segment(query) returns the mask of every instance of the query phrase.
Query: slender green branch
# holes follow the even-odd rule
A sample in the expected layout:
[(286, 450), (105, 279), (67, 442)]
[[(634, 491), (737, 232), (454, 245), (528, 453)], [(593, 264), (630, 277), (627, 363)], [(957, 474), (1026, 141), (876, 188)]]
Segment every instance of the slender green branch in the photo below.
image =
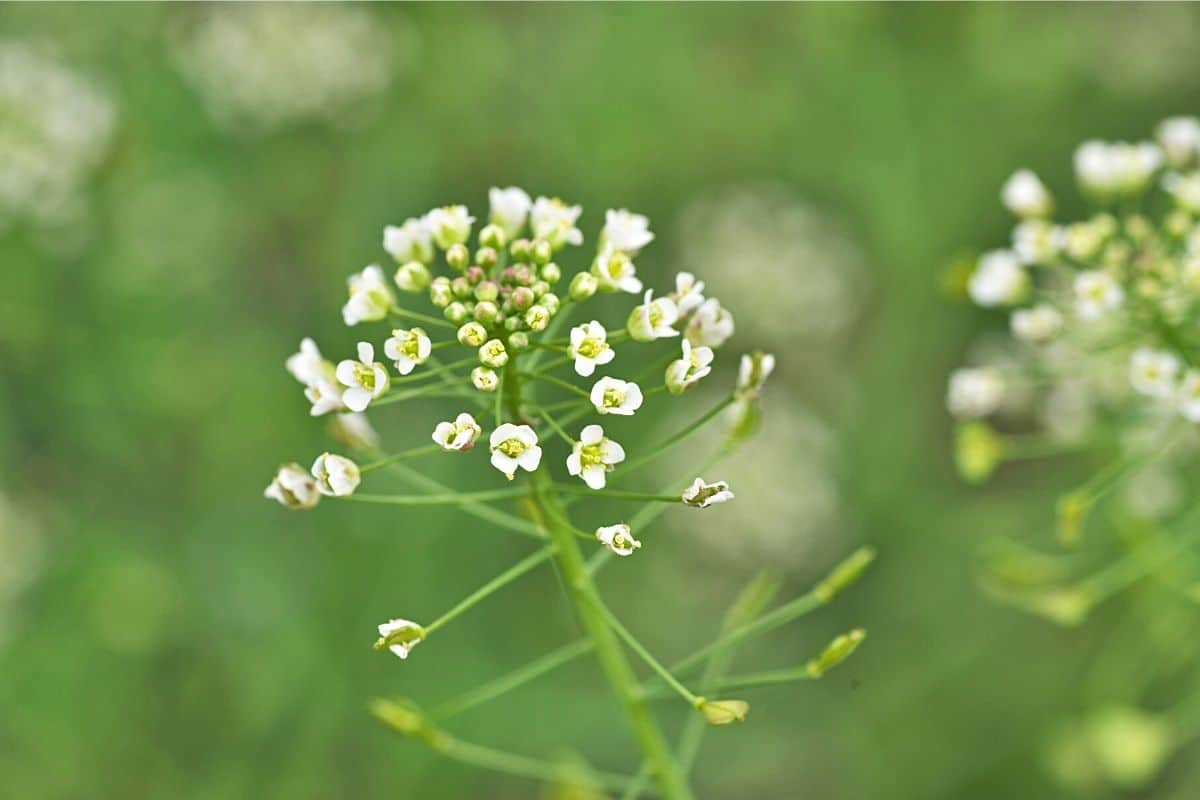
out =
[[(552, 340), (565, 325), (575, 304), (569, 297), (561, 302), (559, 310), (551, 320), (543, 333), (542, 341)], [(530, 356), (527, 367), (532, 372), (540, 364), (543, 357), (549, 351), (543, 350), (535, 350)]]
[(443, 704), (430, 713), (433, 718), (443, 720), (459, 714), (500, 697), (523, 686), (540, 677), (592, 651), (592, 643), (586, 639), (581, 639), (558, 648), (521, 667), (473, 689), (454, 699)]
[(637, 458), (627, 461), (622, 466), (622, 473), (627, 474), (659, 457), (686, 439), (699, 430), (712, 419), (734, 402), (735, 398), (730, 395), (699, 418), (678, 432), (659, 443), (646, 448), (646, 452)]
[(543, 373), (538, 373), (520, 372), (518, 376), (548, 383), (586, 398), (590, 398), (589, 393), (577, 386), (559, 378)]
[(336, 498), (343, 501), (408, 506), (443, 505), (457, 505), (515, 498), (524, 493), (516, 488), (506, 488), (493, 490), (424, 495), (374, 495), (354, 494)]
[(547, 545), (489, 581), (430, 624), (423, 626), (427, 636), (456, 618), (492, 594), (554, 556), (555, 549), (554, 545)]
[[(469, 358), (445, 364), (438, 362), (431, 369), (420, 370), (408, 375), (390, 379), (390, 385), (400, 385), (424, 380), (442, 375), (454, 369), (478, 363), (478, 359), (475, 355)], [(456, 375), (457, 378), (463, 378)]]
[(513, 775), (553, 783), (564, 783), (598, 787), (604, 789), (619, 791), (627, 787), (631, 779), (629, 776), (589, 769), (584, 770), (569, 764), (558, 764), (452, 739), (444, 755), (464, 763)]
[(398, 306), (392, 306), (390, 313), (396, 316), (422, 322), (430, 326), (443, 328), (453, 330), (457, 330), (457, 326), (447, 320), (418, 312), (409, 310)]
[(563, 428), (556, 422), (550, 414), (543, 409), (538, 409), (539, 413), (557, 435), (570, 446), (575, 445), (575, 440), (567, 434)]
[(389, 392), (372, 402), (372, 407), (390, 404), (420, 397), (464, 398), (477, 399), (477, 393), (465, 387), (455, 386), (449, 387), (444, 384), (432, 383), (417, 388), (396, 392)]
[(360, 472), (364, 473), (399, 462), (406, 459), (436, 452), (441, 449), (439, 445), (435, 444), (431, 444), (396, 453), (360, 467)]
[(682, 504), (681, 495), (674, 495), (656, 494), (607, 489), (593, 490), (586, 486), (577, 486), (572, 484), (556, 483), (552, 485), (555, 491), (571, 494), (576, 494), (615, 500), (619, 500), (635, 502), (653, 502)]

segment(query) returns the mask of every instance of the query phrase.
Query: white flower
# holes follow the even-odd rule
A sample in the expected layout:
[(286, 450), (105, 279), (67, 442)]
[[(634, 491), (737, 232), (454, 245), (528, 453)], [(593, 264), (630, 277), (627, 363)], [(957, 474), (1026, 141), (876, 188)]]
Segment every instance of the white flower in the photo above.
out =
[(726, 502), (735, 498), (727, 482), (720, 481), (710, 484), (698, 476), (694, 481), (682, 494), (682, 499), (685, 504), (698, 508), (706, 508), (712, 505)]
[(425, 223), (430, 230), (434, 241), (441, 249), (445, 250), (456, 244), (460, 244), (466, 242), (470, 234), (471, 226), (475, 220), (470, 214), (466, 206), (460, 205), (453, 205), (436, 208), (428, 212), (424, 218)]
[(1004, 184), (1001, 194), (1004, 205), (1016, 216), (1024, 218), (1048, 216), (1054, 206), (1050, 193), (1035, 173), (1027, 169), (1021, 169), (1012, 174)]
[(479, 390), (485, 392), (493, 392), (498, 388), (499, 380), (497, 373), (493, 369), (483, 366), (478, 366), (473, 369), (470, 374), (470, 378), (474, 387)]
[(1028, 219), (1015, 226), (1012, 235), (1013, 250), (1017, 255), (1021, 262), (1026, 264), (1045, 263), (1052, 261), (1065, 244), (1066, 234), (1062, 228), (1040, 219)]
[(275, 477), (263, 493), (265, 497), (276, 500), (287, 508), (294, 510), (303, 510), (312, 508), (318, 503), (320, 496), (315, 479), (298, 464), (290, 463), (280, 466)]
[(1077, 179), (1086, 190), (1103, 195), (1137, 192), (1144, 188), (1152, 175), (1161, 165), (1163, 158), (1162, 151), (1154, 144), (1147, 142), (1132, 144), (1122, 142), (1108, 143), (1092, 139), (1080, 145), (1075, 152), (1074, 162)]
[(1162, 180), (1162, 186), (1173, 198), (1180, 207), (1192, 213), (1200, 212), (1200, 172), (1192, 172), (1187, 174), (1171, 173), (1164, 176)]
[(489, 221), (502, 229), (510, 240), (517, 236), (525, 226), (532, 204), (530, 197), (525, 191), (514, 186), (502, 189), (494, 187), (489, 190), (489, 202), (490, 206)]
[(418, 327), (407, 330), (398, 329), (392, 330), (392, 337), (385, 341), (384, 348), (385, 355), (394, 361), (397, 371), (402, 375), (409, 375), (416, 366), (425, 362), (431, 354), (432, 344), (424, 330)]
[(714, 358), (713, 350), (707, 346), (693, 347), (686, 338), (681, 340), (682, 357), (670, 363), (665, 371), (665, 382), (669, 392), (678, 395), (711, 372), (711, 364)]
[(691, 272), (681, 272), (675, 276), (676, 291), (668, 296), (676, 303), (679, 317), (684, 317), (704, 302), (703, 290), (706, 284), (702, 281), (697, 281)]
[(371, 400), (377, 398), (385, 392), (389, 385), (388, 374), (383, 364), (374, 361), (374, 348), (369, 342), (359, 342), (357, 346), (358, 361), (346, 359), (340, 362), (336, 369), (336, 376), (339, 382), (348, 387), (342, 394), (343, 403), (352, 411), (359, 412), (365, 410)]
[(697, 308), (690, 318), (684, 334), (693, 346), (701, 345), (714, 348), (719, 347), (734, 333), (734, 324), (732, 316), (715, 298), (708, 298)]
[(286, 368), (299, 382), (307, 386), (322, 381), (331, 381), (334, 377), (334, 367), (332, 363), (324, 359), (313, 339), (307, 337), (301, 341), (299, 351), (288, 358), (286, 362)]
[(504, 344), (500, 339), (490, 339), (478, 348), (478, 356), (482, 364), (487, 367), (498, 368), (505, 366), (509, 360), (509, 356)]
[(538, 445), (537, 433), (529, 425), (515, 425), (511, 423), (504, 423), (495, 429), (490, 436), (491, 464), (505, 475), (511, 481), (518, 468), (531, 472), (536, 470), (540, 462), (542, 450)]
[(968, 293), (973, 301), (984, 308), (1009, 304), (1019, 300), (1028, 286), (1029, 279), (1015, 253), (1005, 250), (994, 250), (982, 255), (968, 283)]
[(958, 417), (984, 417), (997, 409), (1003, 396), (1004, 385), (1000, 376), (995, 370), (988, 368), (963, 368), (954, 371), (950, 376), (947, 397), (947, 407), (951, 414)]
[(590, 393), (590, 400), (600, 415), (611, 414), (629, 416), (634, 414), (636, 410), (640, 408), (643, 402), (643, 394), (639, 386), (635, 383), (609, 377), (604, 377), (595, 383)]
[(453, 422), (445, 421), (438, 423), (432, 436), (433, 440), (445, 451), (467, 452), (472, 448), (482, 430), (472, 415), (466, 412), (461, 412)]
[(336, 376), (333, 380), (319, 380), (306, 386), (304, 394), (312, 406), (310, 416), (320, 416), (331, 412), (344, 410), (345, 406), (342, 395), (342, 390), (337, 384)]
[(393, 277), (394, 281), (398, 288), (405, 292), (414, 293), (422, 292), (430, 286), (431, 276), (428, 267), (420, 261), (413, 260), (404, 263), (399, 267)]
[(556, 251), (565, 244), (580, 245), (583, 241), (583, 235), (576, 225), (582, 209), (579, 205), (569, 206), (558, 198), (537, 197), (531, 210), (531, 224), (534, 235), (549, 242)]
[(607, 333), (604, 327), (597, 321), (594, 320), (571, 329), (568, 355), (574, 359), (574, 367), (578, 375), (586, 377), (592, 375), (597, 365), (603, 365), (612, 361), (616, 353), (606, 341)]
[(1200, 371), (1188, 370), (1184, 375), (1179, 387), (1177, 399), (1179, 411), (1184, 418), (1191, 422), (1200, 422)]
[(386, 648), (401, 659), (406, 659), (413, 648), (425, 638), (424, 629), (417, 623), (403, 619), (392, 619), (385, 623), (378, 625), (377, 630), (381, 638), (375, 645), (376, 649)]
[(1021, 309), (1014, 311), (1010, 319), (1011, 330), (1015, 337), (1024, 341), (1036, 343), (1043, 343), (1055, 337), (1061, 329), (1063, 323), (1062, 314), (1054, 307), (1046, 304), (1042, 304), (1028, 309)]
[(431, 262), (434, 254), (431, 230), (425, 219), (409, 218), (400, 226), (386, 226), (383, 235), (383, 248), (400, 264), (414, 261), (426, 264)]
[(316, 481), (317, 488), (320, 493), (329, 496), (346, 496), (352, 494), (359, 484), (361, 479), (360, 469), (355, 462), (347, 458), (326, 452), (321, 455), (314, 461), (311, 472)]
[(629, 525), (621, 524), (599, 527), (595, 532), (596, 538), (618, 556), (629, 556), (637, 549), (641, 547), (641, 542), (632, 537)]
[(1156, 136), (1168, 162), (1174, 166), (1186, 166), (1200, 154), (1200, 119), (1188, 116), (1177, 116), (1163, 120), (1156, 129)]
[(350, 276), (348, 280), (349, 299), (343, 308), (343, 317), (346, 324), (352, 326), (364, 321), (376, 321), (384, 318), (396, 302), (382, 269), (377, 265), (370, 265), (361, 272)]
[(601, 426), (593, 424), (584, 427), (580, 434), (580, 440), (575, 443), (566, 463), (570, 475), (580, 477), (591, 488), (595, 490), (603, 489), (606, 484), (606, 473), (612, 470), (614, 465), (625, 459), (625, 452), (618, 443), (605, 437)]
[(1124, 300), (1124, 291), (1106, 271), (1090, 270), (1079, 273), (1074, 280), (1075, 308), (1076, 315), (1082, 319), (1089, 320), (1097, 319), (1108, 312), (1120, 308)]
[(1138, 349), (1131, 355), (1130, 368), (1130, 381), (1136, 392), (1148, 396), (1162, 398), (1170, 396), (1175, 390), (1175, 381), (1180, 368), (1180, 360), (1172, 352), (1143, 347)]
[(642, 283), (636, 276), (636, 267), (625, 252), (615, 249), (611, 244), (606, 244), (597, 257), (592, 266), (591, 272), (597, 279), (598, 288), (609, 293), (619, 291), (636, 294), (642, 290)]
[(775, 364), (775, 359), (774, 355), (756, 352), (752, 354), (743, 354), (740, 361), (737, 382), (735, 392), (742, 398), (754, 397), (760, 395), (766, 380), (774, 370)]
[(610, 210), (606, 211), (606, 221), (601, 234), (601, 242), (612, 245), (613, 247), (630, 255), (634, 255), (654, 239), (654, 235), (649, 229), (649, 222), (645, 216), (624, 210)]
[(336, 441), (350, 448), (357, 450), (367, 450), (378, 447), (380, 441), (378, 433), (374, 430), (365, 414), (357, 413), (342, 413), (335, 416), (331, 421), (330, 426), (331, 434)]
[(628, 318), (627, 329), (634, 341), (645, 342), (653, 341), (659, 338), (678, 336), (679, 332), (671, 327), (677, 320), (679, 315), (675, 303), (668, 297), (652, 300), (653, 290), (647, 290), (644, 299), (644, 303), (635, 307)]

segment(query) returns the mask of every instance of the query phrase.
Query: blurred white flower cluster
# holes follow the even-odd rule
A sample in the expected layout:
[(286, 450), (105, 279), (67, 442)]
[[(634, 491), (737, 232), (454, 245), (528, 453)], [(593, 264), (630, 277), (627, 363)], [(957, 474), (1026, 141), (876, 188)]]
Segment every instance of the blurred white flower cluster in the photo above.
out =
[(0, 41), (0, 230), (22, 218), (41, 225), (55, 225), (77, 216), (84, 184), (104, 158), (112, 137), (116, 114), (111, 100), (92, 81), (63, 63), (51, 50), (21, 41)]
[(249, 3), (206, 6), (201, 19), (178, 37), (177, 58), (183, 72), (200, 93), (216, 121), (231, 129), (260, 131), (308, 121), (334, 122), (345, 117), (347, 110), (386, 89), (399, 62), (410, 60), (415, 41), (410, 31), (386, 32), (372, 12), (365, 8), (338, 4)]

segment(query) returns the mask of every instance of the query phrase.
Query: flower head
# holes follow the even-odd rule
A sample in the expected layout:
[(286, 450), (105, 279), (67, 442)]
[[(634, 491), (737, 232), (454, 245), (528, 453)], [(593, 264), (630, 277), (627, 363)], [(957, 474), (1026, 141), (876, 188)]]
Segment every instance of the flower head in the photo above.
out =
[(760, 351), (756, 351), (752, 354), (744, 354), (741, 358), (735, 392), (740, 398), (756, 397), (760, 395), (766, 380), (774, 370), (775, 364), (775, 357), (771, 354), (765, 354)]
[(470, 451), (482, 430), (472, 415), (466, 412), (461, 412), (453, 422), (447, 421), (439, 422), (432, 435), (433, 441), (439, 445), (444, 451), (450, 452), (454, 451), (465, 452)]
[(359, 342), (357, 346), (358, 361), (346, 359), (340, 362), (336, 369), (336, 376), (339, 382), (348, 388), (342, 393), (342, 402), (352, 411), (361, 412), (368, 406), (371, 400), (377, 398), (385, 392), (389, 385), (388, 374), (383, 364), (374, 361), (374, 348), (369, 342)]
[(654, 239), (654, 235), (649, 229), (649, 221), (645, 216), (622, 210), (607, 210), (606, 215), (606, 222), (601, 234), (601, 243), (610, 244), (616, 249), (633, 256)]
[(1124, 301), (1124, 292), (1112, 276), (1106, 272), (1098, 270), (1090, 270), (1079, 273), (1074, 280), (1075, 312), (1078, 317), (1085, 320), (1097, 319), (1121, 307)]
[(311, 473), (316, 482), (316, 488), (321, 494), (329, 496), (344, 496), (352, 494), (362, 480), (360, 470), (356, 463), (345, 457), (325, 452), (314, 461)]
[(698, 476), (694, 481), (682, 494), (682, 500), (687, 505), (698, 508), (706, 508), (712, 505), (727, 502), (735, 498), (730, 488), (726, 481), (719, 481), (709, 484)]
[(1029, 285), (1029, 278), (1014, 252), (1003, 250), (997, 250), (986, 253), (982, 256), (968, 283), (968, 291), (972, 300), (980, 306), (989, 307), (1011, 304), (1021, 299)]
[(394, 619), (376, 626), (380, 637), (373, 647), (377, 650), (386, 648), (401, 659), (406, 659), (413, 648), (425, 639), (425, 631), (419, 624), (405, 619)]
[(595, 532), (596, 538), (618, 556), (629, 556), (637, 549), (641, 547), (641, 542), (632, 537), (630, 526), (622, 523), (597, 528)]
[(1051, 262), (1064, 247), (1066, 238), (1064, 229), (1042, 219), (1027, 219), (1015, 226), (1012, 235), (1012, 249), (1023, 264), (1035, 264)]
[(490, 436), (491, 464), (505, 475), (511, 481), (518, 467), (530, 472), (535, 471), (539, 465), (542, 453), (536, 432), (529, 425), (517, 425), (510, 423), (504, 423), (495, 429)]
[(425, 218), (409, 218), (400, 226), (386, 226), (383, 235), (383, 249), (393, 257), (397, 263), (417, 262), (428, 265), (433, 259), (433, 234)]
[(488, 367), (497, 368), (503, 367), (509, 361), (509, 356), (504, 344), (500, 339), (491, 339), (479, 347), (478, 354), (479, 358), (482, 364)]
[(291, 510), (305, 510), (314, 507), (320, 499), (320, 493), (313, 477), (298, 464), (290, 463), (279, 467), (275, 477), (264, 492), (264, 496), (277, 501)]
[(670, 393), (678, 395), (707, 375), (711, 372), (711, 364), (714, 358), (713, 350), (707, 346), (693, 347), (687, 338), (683, 338), (681, 342), (681, 358), (671, 362), (668, 366), (665, 373), (665, 383)]
[(1053, 201), (1048, 190), (1035, 173), (1027, 169), (1021, 169), (1011, 175), (1004, 185), (1001, 193), (1004, 204), (1014, 215), (1023, 218), (1034, 218), (1047, 216), (1053, 210)]
[(1168, 351), (1143, 347), (1136, 350), (1132, 355), (1130, 363), (1130, 381), (1136, 392), (1147, 396), (1161, 398), (1170, 397), (1175, 391), (1175, 381), (1180, 368), (1180, 362), (1177, 356)]
[(466, 206), (460, 205), (453, 205), (433, 209), (426, 214), (424, 220), (431, 232), (433, 240), (439, 248), (446, 250), (457, 244), (464, 244), (470, 236), (471, 227), (475, 220), (470, 214)]
[(346, 408), (343, 398), (343, 390), (338, 386), (336, 376), (332, 381), (322, 379), (307, 385), (304, 391), (305, 396), (311, 404), (310, 415), (315, 417), (336, 411), (341, 411)]
[(392, 331), (392, 337), (385, 341), (384, 348), (386, 356), (394, 361), (397, 371), (402, 375), (409, 375), (416, 366), (425, 362), (431, 354), (432, 344), (424, 330), (418, 327), (407, 330), (403, 329), (396, 329)]
[(566, 244), (579, 245), (583, 243), (583, 234), (575, 225), (583, 209), (577, 205), (568, 205), (559, 198), (538, 197), (534, 203), (530, 214), (532, 230), (535, 236), (550, 243), (554, 250), (558, 250)]
[(570, 475), (579, 477), (591, 488), (596, 490), (605, 488), (606, 482), (606, 473), (612, 470), (615, 464), (619, 463), (625, 459), (624, 449), (616, 442), (605, 437), (602, 426), (593, 424), (584, 427), (580, 434), (580, 440), (574, 443), (572, 452), (567, 459), (567, 467)]
[(494, 187), (489, 190), (489, 222), (500, 227), (510, 240), (516, 237), (524, 228), (532, 206), (532, 202), (528, 194), (518, 187), (512, 186), (503, 189)]
[(352, 326), (365, 321), (376, 321), (384, 318), (395, 303), (395, 298), (382, 270), (378, 265), (370, 265), (359, 273), (350, 276), (348, 280), (349, 298), (343, 308), (343, 318), (346, 324)]
[(954, 416), (975, 418), (987, 416), (997, 409), (1003, 396), (1004, 385), (1000, 376), (995, 370), (988, 368), (962, 368), (953, 372), (950, 377), (947, 395), (947, 407)]
[(702, 281), (697, 281), (694, 275), (689, 272), (678, 272), (675, 279), (676, 291), (668, 295), (675, 304), (680, 318), (684, 317), (704, 302), (703, 292), (706, 284)]
[(607, 331), (598, 321), (593, 320), (587, 323), (577, 326), (570, 331), (568, 355), (574, 359), (574, 368), (580, 376), (587, 377), (593, 374), (597, 365), (605, 365), (612, 361), (616, 353), (607, 342)]
[(1012, 332), (1015, 337), (1024, 341), (1035, 343), (1044, 343), (1055, 337), (1063, 327), (1063, 318), (1061, 313), (1051, 305), (1041, 304), (1031, 308), (1015, 310), (1010, 318), (1010, 324)]
[(685, 332), (687, 339), (695, 346), (720, 347), (734, 332), (734, 324), (732, 316), (715, 298), (708, 298), (696, 309), (689, 319)]
[(600, 415), (611, 414), (627, 416), (632, 415), (643, 404), (643, 394), (639, 386), (635, 383), (609, 377), (604, 377), (595, 383), (590, 393), (590, 400)]
[(1096, 140), (1083, 142), (1076, 150), (1074, 160), (1077, 179), (1085, 190), (1101, 196), (1138, 193), (1144, 188), (1163, 162), (1163, 152), (1151, 142), (1132, 144), (1122, 142), (1108, 143)]
[(628, 318), (627, 329), (634, 341), (647, 342), (666, 337), (678, 336), (679, 332), (671, 327), (678, 319), (678, 311), (674, 302), (666, 297), (652, 300), (652, 290), (647, 290), (644, 299), (644, 303), (635, 307)]
[(597, 287), (604, 292), (623, 292), (636, 294), (642, 290), (642, 283), (636, 276), (636, 268), (629, 255), (608, 243), (600, 252), (593, 263), (591, 273), (597, 278)]
[(307, 386), (322, 381), (334, 381), (335, 366), (323, 357), (315, 342), (310, 338), (306, 338), (301, 341), (299, 351), (287, 359), (286, 368), (299, 382)]

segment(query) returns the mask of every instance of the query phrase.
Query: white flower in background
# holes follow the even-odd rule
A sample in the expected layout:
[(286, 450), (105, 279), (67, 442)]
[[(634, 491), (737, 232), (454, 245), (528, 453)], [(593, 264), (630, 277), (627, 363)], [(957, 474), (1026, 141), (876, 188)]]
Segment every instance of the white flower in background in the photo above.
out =
[(624, 524), (617, 524), (615, 525), (598, 527), (595, 532), (596, 538), (615, 554), (622, 557), (631, 555), (635, 550), (641, 547), (641, 543), (631, 535), (630, 525)]
[(1029, 278), (1016, 254), (1006, 250), (993, 250), (982, 255), (968, 283), (968, 293), (974, 302), (983, 307), (992, 307), (1010, 304), (1019, 301), (1029, 286)]
[(536, 432), (529, 425), (517, 425), (510, 423), (504, 423), (495, 429), (490, 437), (491, 464), (511, 481), (518, 467), (529, 472), (535, 471), (539, 466), (542, 453)]
[(1162, 180), (1162, 186), (1173, 198), (1178, 206), (1192, 213), (1200, 213), (1200, 172), (1192, 172), (1187, 174), (1171, 173), (1164, 176)]
[(409, 375), (417, 365), (423, 364), (429, 357), (432, 349), (432, 343), (425, 331), (417, 326), (411, 329), (396, 329), (392, 331), (392, 337), (386, 340), (384, 346), (385, 355), (394, 361), (397, 371), (402, 375)]
[(497, 373), (493, 369), (483, 366), (478, 366), (473, 369), (470, 374), (470, 378), (474, 387), (480, 391), (487, 392), (493, 392), (498, 388), (499, 380)]
[(570, 330), (568, 355), (574, 359), (574, 367), (578, 375), (585, 377), (591, 376), (597, 365), (606, 365), (615, 358), (615, 351), (606, 342), (607, 334), (605, 328), (597, 321), (593, 320)]
[(380, 443), (380, 437), (370, 423), (366, 415), (359, 413), (339, 413), (330, 421), (330, 431), (333, 438), (340, 443), (349, 448), (356, 450), (370, 450), (378, 447)]
[(393, 619), (381, 624), (377, 628), (380, 638), (375, 645), (375, 649), (386, 648), (401, 659), (406, 659), (413, 648), (425, 638), (425, 632), (419, 624), (406, 619)]
[(1178, 390), (1177, 401), (1180, 414), (1190, 422), (1200, 422), (1200, 371), (1188, 370), (1184, 375)]
[(1124, 292), (1109, 273), (1097, 270), (1090, 270), (1079, 273), (1074, 280), (1073, 287), (1075, 298), (1075, 312), (1078, 317), (1085, 320), (1094, 320), (1121, 307), (1124, 301)]
[(754, 397), (760, 395), (767, 379), (773, 372), (775, 365), (775, 357), (771, 354), (765, 354), (761, 352), (756, 352), (752, 354), (743, 354), (739, 364), (739, 369), (735, 393), (742, 398)]
[(305, 510), (314, 507), (318, 502), (321, 496), (314, 478), (298, 464), (290, 463), (280, 467), (275, 477), (263, 493), (266, 498), (273, 499), (291, 510)]
[(1001, 194), (1004, 205), (1015, 215), (1022, 218), (1033, 218), (1044, 217), (1050, 214), (1053, 208), (1053, 201), (1049, 191), (1035, 173), (1027, 169), (1021, 169), (1011, 175), (1003, 186)]
[(950, 413), (957, 417), (977, 418), (987, 416), (998, 408), (1003, 398), (1004, 384), (1000, 376), (995, 370), (988, 368), (960, 368), (950, 375), (947, 397), (947, 406)]
[(643, 394), (638, 384), (611, 377), (604, 377), (595, 383), (590, 393), (590, 400), (600, 415), (611, 414), (629, 416), (633, 415), (641, 406), (643, 402)]
[(1041, 304), (1031, 308), (1014, 310), (1010, 318), (1010, 324), (1013, 335), (1017, 338), (1032, 343), (1043, 343), (1057, 336), (1063, 325), (1063, 316), (1056, 308), (1047, 304)]
[(411, 62), (414, 43), (411, 31), (393, 16), (386, 28), (366, 8), (333, 4), (302, 4), (268, 3), (219, 5), (197, 9), (197, 21), (177, 45), (177, 57), (184, 75), (201, 95), (214, 118), (227, 129), (263, 131), (308, 121), (340, 123), (363, 115), (358, 110), (387, 87), (396, 62)]
[(357, 346), (358, 361), (346, 359), (337, 364), (336, 375), (339, 382), (348, 388), (343, 392), (342, 399), (346, 407), (355, 412), (361, 412), (368, 406), (371, 400), (379, 397), (388, 389), (389, 381), (387, 372), (383, 364), (374, 361), (374, 348), (369, 342), (359, 342)]
[(694, 481), (682, 494), (682, 499), (685, 504), (698, 508), (706, 508), (712, 505), (727, 502), (734, 499), (734, 495), (730, 489), (729, 484), (723, 480), (711, 484), (706, 482), (698, 476)]
[(1143, 189), (1163, 162), (1163, 153), (1155, 144), (1147, 142), (1132, 144), (1122, 142), (1108, 143), (1092, 139), (1080, 145), (1075, 152), (1074, 160), (1077, 179), (1086, 190), (1101, 195), (1135, 193)]
[(668, 297), (652, 300), (653, 290), (647, 290), (644, 297), (644, 303), (635, 307), (628, 318), (627, 329), (634, 341), (647, 342), (662, 338), (678, 336), (679, 332), (671, 327), (677, 320), (679, 316), (675, 303)]
[(399, 266), (393, 278), (395, 283), (400, 290), (411, 293), (420, 293), (430, 287), (431, 277), (428, 267), (422, 262), (414, 260), (403, 263)]
[(711, 372), (711, 364), (714, 358), (714, 354), (711, 348), (705, 346), (695, 347), (685, 338), (681, 340), (681, 358), (671, 362), (668, 366), (665, 373), (665, 383), (670, 393), (677, 395), (696, 383)]
[(466, 412), (461, 412), (454, 421), (443, 421), (438, 423), (432, 435), (433, 441), (439, 445), (445, 452), (466, 452), (471, 450), (482, 430), (472, 415)]
[(330, 382), (334, 381), (334, 365), (323, 357), (314, 340), (307, 337), (301, 341), (299, 351), (288, 358), (286, 362), (286, 368), (299, 382), (307, 386), (323, 381)]
[(605, 437), (602, 426), (593, 424), (584, 427), (580, 434), (580, 439), (574, 444), (572, 453), (567, 458), (567, 468), (570, 475), (579, 477), (592, 489), (597, 490), (605, 488), (607, 472), (612, 470), (615, 464), (619, 463), (625, 459), (625, 451), (618, 443)]
[(632, 256), (654, 239), (654, 234), (650, 231), (647, 217), (624, 210), (610, 210), (606, 211), (606, 221), (601, 233), (601, 244), (610, 244), (616, 249)]
[(433, 209), (428, 212), (424, 219), (426, 224), (430, 230), (434, 241), (439, 248), (445, 250), (456, 244), (465, 243), (470, 235), (471, 227), (476, 219), (470, 215), (466, 206), (460, 205), (452, 205)]
[(349, 298), (343, 309), (343, 318), (346, 324), (352, 326), (365, 321), (377, 321), (383, 319), (395, 304), (395, 297), (381, 268), (377, 265), (370, 265), (359, 273), (351, 275), (348, 280)]
[(678, 272), (675, 279), (676, 291), (668, 295), (676, 305), (679, 317), (684, 317), (704, 302), (703, 292), (705, 287), (704, 281), (697, 281), (694, 275), (689, 272)]
[(84, 74), (73, 72), (58, 60), (50, 49), (13, 41), (0, 42), (0, 142), (0, 230), (18, 217), (27, 217), (37, 224), (64, 224), (76, 217), (80, 207), (80, 196), (88, 178), (99, 165), (108, 150), (115, 123), (114, 105)]
[(336, 375), (333, 380), (322, 379), (309, 384), (305, 388), (305, 396), (311, 404), (310, 415), (314, 417), (337, 411), (343, 411), (346, 407), (342, 398), (343, 390), (337, 384)]
[(642, 290), (642, 283), (636, 276), (636, 268), (628, 255), (622, 251), (618, 250), (610, 244), (606, 244), (593, 263), (591, 271), (597, 280), (597, 286), (600, 290), (608, 292), (624, 292), (636, 294)]
[(719, 347), (734, 334), (734, 323), (731, 313), (721, 306), (717, 299), (709, 297), (694, 312), (689, 319), (685, 331), (685, 336), (693, 346)]
[(1170, 396), (1175, 392), (1175, 381), (1180, 368), (1180, 360), (1172, 352), (1143, 347), (1138, 349), (1131, 355), (1129, 377), (1131, 385), (1139, 393), (1148, 396), (1162, 398)]
[(538, 197), (534, 203), (530, 213), (532, 230), (536, 237), (550, 242), (555, 251), (566, 244), (579, 246), (583, 241), (583, 234), (575, 225), (583, 209), (577, 205), (568, 205), (558, 198)]
[(316, 487), (321, 494), (329, 496), (346, 496), (352, 494), (362, 480), (360, 470), (355, 462), (345, 457), (325, 452), (314, 461), (311, 473), (316, 482)]
[(1014, 228), (1012, 236), (1013, 250), (1023, 264), (1047, 263), (1053, 261), (1065, 244), (1065, 233), (1062, 228), (1040, 219), (1030, 219), (1022, 222)]
[(1200, 154), (1200, 119), (1189, 116), (1177, 116), (1163, 120), (1156, 129), (1156, 137), (1162, 149), (1167, 162), (1176, 167), (1189, 166)]
[(518, 187), (511, 186), (503, 189), (494, 187), (489, 190), (489, 222), (498, 226), (504, 231), (509, 240), (515, 238), (524, 227), (533, 203), (528, 194)]
[(400, 226), (385, 226), (383, 234), (383, 248), (399, 264), (415, 261), (425, 264), (432, 262), (434, 253), (432, 232), (425, 218), (409, 218)]

